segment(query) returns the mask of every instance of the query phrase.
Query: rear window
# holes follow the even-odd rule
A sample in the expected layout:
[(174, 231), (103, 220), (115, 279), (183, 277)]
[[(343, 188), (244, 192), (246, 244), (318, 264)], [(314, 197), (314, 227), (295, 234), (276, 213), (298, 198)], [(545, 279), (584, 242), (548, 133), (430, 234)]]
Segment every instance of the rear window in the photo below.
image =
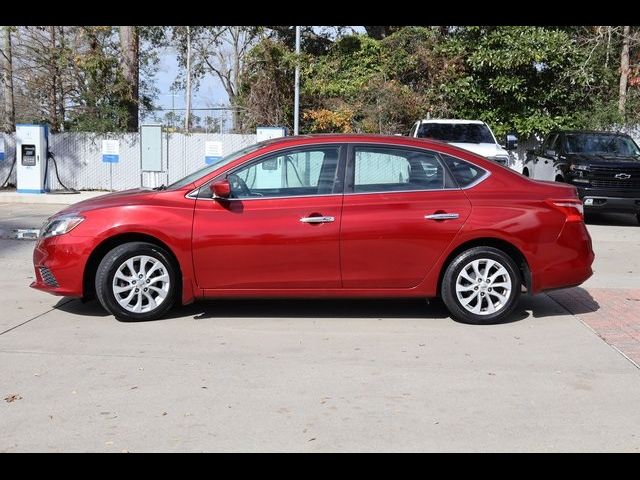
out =
[(444, 154), (440, 154), (446, 164), (459, 187), (462, 188), (468, 187), (486, 175), (487, 171), (477, 166), (457, 158)]
[(446, 142), (457, 143), (496, 143), (488, 127), (483, 124), (466, 124), (424, 123), (419, 126), (417, 137), (422, 138), (429, 138)]

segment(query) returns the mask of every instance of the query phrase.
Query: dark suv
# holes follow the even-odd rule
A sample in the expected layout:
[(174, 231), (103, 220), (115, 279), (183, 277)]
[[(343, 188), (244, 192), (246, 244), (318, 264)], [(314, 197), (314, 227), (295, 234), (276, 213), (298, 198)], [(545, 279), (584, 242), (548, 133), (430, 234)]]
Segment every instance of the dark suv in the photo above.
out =
[(640, 223), (640, 149), (631, 137), (625, 134), (589, 131), (562, 131), (549, 133), (539, 150), (528, 150), (523, 172), (524, 175), (537, 180), (558, 181), (575, 185), (587, 211), (604, 210), (614, 212), (635, 213)]

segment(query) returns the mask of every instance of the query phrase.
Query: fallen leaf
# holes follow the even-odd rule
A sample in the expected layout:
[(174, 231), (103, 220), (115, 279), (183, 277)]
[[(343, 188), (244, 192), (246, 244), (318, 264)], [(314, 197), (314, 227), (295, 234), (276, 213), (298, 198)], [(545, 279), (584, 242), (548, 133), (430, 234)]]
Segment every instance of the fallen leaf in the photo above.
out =
[(104, 443), (106, 444), (104, 445), (109, 446), (111, 446), (115, 443), (112, 441), (108, 441)]
[(11, 403), (17, 400), (19, 400), (23, 398), (23, 397), (18, 394), (11, 394), (4, 398), (4, 399), (7, 403)]
[(310, 439), (309, 438), (308, 442), (314, 441), (317, 439), (314, 437)]

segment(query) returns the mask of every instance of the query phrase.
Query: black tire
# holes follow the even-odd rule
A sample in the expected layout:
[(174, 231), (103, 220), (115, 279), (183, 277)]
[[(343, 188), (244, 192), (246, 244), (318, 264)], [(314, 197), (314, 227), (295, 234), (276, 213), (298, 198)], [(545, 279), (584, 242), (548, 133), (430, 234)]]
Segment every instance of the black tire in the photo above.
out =
[[(117, 319), (121, 321), (141, 321), (154, 320), (160, 318), (172, 307), (176, 300), (180, 280), (177, 267), (168, 252), (154, 244), (143, 242), (131, 242), (117, 246), (106, 254), (102, 259), (97, 269), (95, 279), (95, 289), (97, 298), (103, 307)], [(158, 306), (146, 312), (136, 313), (123, 308), (117, 300), (112, 286), (115, 274), (121, 265), (129, 259), (143, 255), (159, 260), (166, 269), (169, 279), (168, 290), (165, 297)]]
[(526, 168), (525, 168), (522, 173), (525, 177), (529, 177), (529, 170)]
[[(501, 323), (510, 315), (517, 304), (521, 291), (521, 283), (520, 274), (517, 266), (511, 257), (499, 249), (491, 247), (475, 247), (462, 252), (453, 259), (447, 267), (441, 285), (441, 297), (453, 318), (464, 323), (477, 324), (490, 324)], [(511, 290), (505, 301), (496, 312), (483, 314), (472, 313), (463, 306), (456, 293), (456, 282), (462, 270), (475, 260), (488, 259), (493, 260), (506, 269), (511, 281)], [(489, 298), (489, 292), (484, 294)], [(500, 290), (503, 294), (506, 290)]]
[(638, 223), (640, 224), (640, 212), (636, 214), (636, 218)]

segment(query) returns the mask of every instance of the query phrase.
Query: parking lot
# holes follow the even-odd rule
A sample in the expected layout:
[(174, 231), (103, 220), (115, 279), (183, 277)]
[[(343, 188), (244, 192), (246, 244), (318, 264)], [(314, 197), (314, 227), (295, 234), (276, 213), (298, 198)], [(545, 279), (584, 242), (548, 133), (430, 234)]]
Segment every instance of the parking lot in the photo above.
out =
[(36, 228), (61, 205), (0, 204), (0, 300), (0, 451), (373, 451), (640, 451), (640, 227), (633, 216), (601, 215), (587, 218), (596, 254), (593, 277), (582, 286), (524, 299), (510, 323), (488, 326), (465, 325), (451, 320), (442, 304), (417, 300), (269, 300), (204, 301), (173, 310), (166, 320), (141, 323), (121, 323), (105, 313), (97, 303), (55, 297), (27, 288), (34, 276), (31, 261), (33, 241), (14, 239), (14, 229)]

